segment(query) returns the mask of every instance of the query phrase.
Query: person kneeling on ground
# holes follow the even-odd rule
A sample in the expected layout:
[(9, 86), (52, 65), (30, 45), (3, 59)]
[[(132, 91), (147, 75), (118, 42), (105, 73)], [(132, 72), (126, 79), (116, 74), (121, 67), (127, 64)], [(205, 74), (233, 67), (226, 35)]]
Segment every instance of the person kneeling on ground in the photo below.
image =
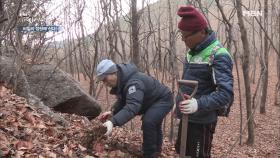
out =
[(107, 127), (106, 135), (110, 135), (114, 126), (122, 126), (137, 115), (143, 115), (142, 119), (143, 141), (142, 149), (144, 158), (153, 158), (161, 152), (162, 142), (163, 142), (162, 127), (162, 123), (164, 118), (173, 107), (173, 96), (169, 88), (160, 83), (158, 80), (141, 72), (139, 72), (136, 66), (132, 64), (115, 64), (112, 60), (105, 59), (100, 62), (97, 67), (97, 80), (103, 82), (106, 86), (111, 87), (110, 94), (117, 95), (117, 100), (113, 106), (112, 111), (105, 112), (97, 118), (106, 123), (102, 124)]

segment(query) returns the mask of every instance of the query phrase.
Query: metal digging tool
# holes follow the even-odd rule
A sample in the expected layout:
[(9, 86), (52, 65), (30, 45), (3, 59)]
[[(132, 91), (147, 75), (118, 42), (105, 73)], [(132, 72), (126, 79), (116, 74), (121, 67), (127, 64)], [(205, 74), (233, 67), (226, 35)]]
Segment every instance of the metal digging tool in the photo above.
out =
[[(187, 133), (188, 125), (188, 115), (184, 114), (182, 117), (182, 125), (181, 132), (180, 149), (180, 153), (179, 157), (181, 158), (185, 158), (186, 152)], [(190, 80), (179, 80), (177, 81), (178, 87), (178, 91), (181, 96), (182, 96), (183, 100), (185, 100), (184, 94), (183, 93), (180, 89), (180, 85), (186, 85), (194, 87), (192, 94), (190, 95), (190, 99), (196, 94), (198, 87), (198, 81)]]

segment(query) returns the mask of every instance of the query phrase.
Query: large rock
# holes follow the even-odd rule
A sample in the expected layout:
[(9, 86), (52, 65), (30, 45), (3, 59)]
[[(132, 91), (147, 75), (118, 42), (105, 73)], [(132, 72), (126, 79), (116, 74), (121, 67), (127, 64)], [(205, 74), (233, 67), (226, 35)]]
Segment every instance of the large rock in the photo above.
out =
[(56, 122), (62, 125), (66, 126), (69, 124), (63, 117), (58, 114), (53, 112), (49, 107), (45, 106), (43, 102), (36, 96), (30, 93), (30, 89), (24, 71), (16, 64), (14, 59), (2, 56), (0, 56), (0, 82), (4, 83), (5, 85), (6, 86), (12, 89), (14, 93), (25, 98), (27, 98), (26, 99), (30, 105), (35, 106), (40, 109), (41, 109), (41, 111), (47, 115), (51, 116), (54, 120)]
[(77, 81), (74, 80), (71, 76), (54, 66), (50, 65), (27, 65), (23, 68), (24, 70), (17, 68), (11, 58), (1, 57), (0, 64), (0, 82), (4, 82), (8, 85), (12, 85), (15, 89), (15, 93), (28, 99), (31, 96), (35, 96), (47, 106), (61, 112), (67, 113), (71, 113), (88, 117), (90, 119), (92, 119), (99, 115), (101, 111), (100, 107), (96, 100), (83, 90)]
[(14, 93), (18, 94), (18, 95), (23, 97), (28, 98), (29, 91), (29, 87), (23, 70), (15, 64), (15, 60), (14, 59), (2, 56), (0, 56), (0, 82), (4, 82), (8, 87), (13, 89)]
[(30, 87), (30, 92), (40, 98), (44, 103), (46, 105), (58, 111), (68, 113), (74, 113), (79, 115), (86, 116), (91, 119), (99, 115), (101, 109), (96, 100), (94, 99), (83, 90), (77, 81), (76, 81), (69, 75), (56, 67), (52, 65), (35, 65), (26, 70), (25, 74)]

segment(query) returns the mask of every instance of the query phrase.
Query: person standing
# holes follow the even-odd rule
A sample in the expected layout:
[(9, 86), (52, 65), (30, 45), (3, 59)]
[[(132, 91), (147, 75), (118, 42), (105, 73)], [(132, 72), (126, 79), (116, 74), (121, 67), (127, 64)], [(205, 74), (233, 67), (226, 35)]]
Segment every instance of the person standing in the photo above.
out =
[[(212, 142), (218, 118), (218, 116), (227, 116), (234, 98), (233, 85), (233, 77), (232, 73), (233, 63), (230, 53), (222, 45), (216, 37), (215, 33), (208, 28), (208, 24), (203, 15), (194, 7), (190, 5), (180, 6), (177, 13), (181, 18), (178, 24), (182, 39), (186, 47), (190, 49), (186, 54), (183, 72), (182, 79), (198, 81), (198, 90), (196, 94), (193, 98), (182, 98), (180, 94), (176, 98), (176, 113), (179, 118), (181, 118), (182, 114), (187, 114), (189, 118), (188, 123), (186, 149), (186, 156), (189, 156), (193, 158), (206, 158), (211, 157), (211, 150)], [(182, 121), (180, 121), (178, 137), (175, 147), (178, 154), (180, 151), (180, 142)], [(181, 90), (184, 94), (190, 95), (192, 91), (192, 87), (182, 85)]]

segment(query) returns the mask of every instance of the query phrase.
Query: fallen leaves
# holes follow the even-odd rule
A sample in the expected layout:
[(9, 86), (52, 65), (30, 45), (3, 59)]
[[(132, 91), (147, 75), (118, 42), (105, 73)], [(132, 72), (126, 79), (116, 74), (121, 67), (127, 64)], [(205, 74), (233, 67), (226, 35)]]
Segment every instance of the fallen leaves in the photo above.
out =
[[(112, 135), (108, 140), (103, 134), (107, 131), (102, 124), (96, 121), (89, 122), (86, 118), (79, 116), (66, 114), (62, 114), (65, 119), (70, 122), (70, 126), (63, 126), (55, 122), (53, 118), (43, 113), (35, 107), (31, 107), (24, 99), (13, 94), (9, 89), (0, 86), (0, 157), (11, 157), (20, 158), (24, 157), (49, 158), (76, 157), (83, 158), (94, 158), (98, 157), (119, 158), (142, 157), (141, 147), (142, 143), (142, 135), (140, 127), (132, 128), (129, 126), (121, 128), (114, 128)], [(252, 147), (245, 145), (239, 146), (238, 144), (229, 157), (276, 157), (278, 148), (275, 147), (278, 139), (277, 134), (279, 127), (279, 108), (270, 105), (272, 101), (268, 100), (267, 115), (256, 114), (255, 118), (256, 126), (256, 145)], [(238, 136), (239, 130), (239, 107), (234, 105), (229, 118), (220, 118), (214, 137), (213, 148), (212, 153), (213, 157), (221, 157), (229, 148), (231, 144), (235, 141)], [(161, 157), (174, 157), (175, 153), (174, 145), (165, 139)], [(138, 116), (134, 121), (134, 126), (142, 123)], [(243, 141), (245, 141), (246, 134), (243, 134)]]
[(70, 122), (70, 126), (63, 126), (60, 124), (55, 123), (51, 116), (46, 115), (35, 107), (28, 105), (25, 99), (15, 95), (8, 89), (0, 86), (0, 153), (0, 157), (13, 157), (17, 158), (28, 157), (50, 158), (71, 157), (91, 158), (92, 157), (110, 157), (114, 158), (121, 157), (125, 154), (120, 151), (110, 153), (116, 149), (112, 148), (108, 148), (108, 141), (104, 135), (106, 128), (101, 123), (94, 120), (90, 122), (84, 117), (67, 114), (61, 114), (66, 120)]
[(7, 88), (2, 85), (0, 85), (0, 99), (5, 97), (7, 90), (8, 92)]
[(0, 143), (1, 141), (0, 146), (0, 158), (1, 156), (2, 155), (7, 155), (9, 152), (10, 151), (9, 146), (8, 140), (5, 134), (0, 131)]
[(78, 144), (79, 149), (82, 151), (86, 151), (88, 149), (82, 146), (83, 145)]
[(36, 120), (32, 113), (33, 112), (26, 112), (22, 115), (24, 115), (23, 118), (30, 122), (33, 126), (36, 124)]
[(112, 151), (110, 154), (111, 157), (117, 158), (121, 158), (125, 157), (125, 153), (121, 152), (123, 151), (117, 150), (116, 151)]
[(16, 149), (19, 150), (30, 150), (34, 147), (32, 142), (28, 141), (17, 141), (15, 144)]
[(96, 154), (99, 155), (103, 153), (104, 153), (105, 148), (105, 144), (98, 142), (96, 143), (94, 143), (93, 148), (95, 152), (96, 150)]

